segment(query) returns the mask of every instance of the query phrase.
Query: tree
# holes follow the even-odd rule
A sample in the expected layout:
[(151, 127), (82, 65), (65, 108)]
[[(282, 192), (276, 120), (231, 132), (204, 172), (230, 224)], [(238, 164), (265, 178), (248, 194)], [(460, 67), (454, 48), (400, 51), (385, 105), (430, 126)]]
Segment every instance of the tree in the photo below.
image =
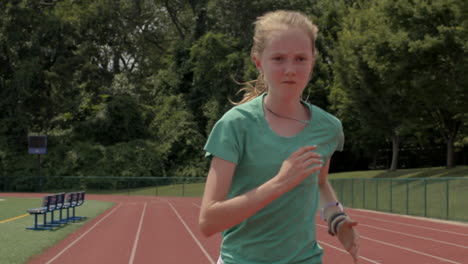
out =
[(336, 50), (335, 70), (339, 86), (347, 92), (361, 116), (362, 125), (371, 127), (384, 132), (393, 142), (393, 156), (391, 169), (396, 169), (398, 145), (402, 137), (417, 127), (414, 123), (426, 116), (430, 116), (445, 139), (447, 147), (447, 167), (454, 167), (453, 146), (462, 122), (462, 115), (467, 112), (466, 97), (466, 73), (467, 69), (466, 48), (467, 39), (466, 28), (461, 25), (467, 25), (466, 5), (456, 1), (405, 1), (381, 1), (365, 5), (363, 10), (351, 9), (350, 15), (345, 21), (339, 36), (339, 44)]
[(405, 57), (411, 71), (407, 72), (412, 78), (411, 85), (413, 89), (412, 98), (423, 106), (423, 111), (432, 119), (435, 126), (444, 140), (447, 147), (446, 162), (446, 167), (451, 168), (455, 166), (454, 153), (454, 144), (463, 124), (463, 117), (468, 111), (468, 75), (468, 45), (468, 6), (465, 1), (445, 0), (431, 1), (387, 1), (383, 6), (383, 15), (387, 17), (390, 25), (407, 36), (407, 51)]
[(332, 63), (334, 61), (332, 52), (337, 42), (337, 35), (340, 29), (344, 19), (347, 15), (350, 4), (343, 0), (336, 1), (314, 0), (304, 8), (304, 12), (310, 16), (313, 22), (317, 25), (319, 30), (318, 37), (316, 41), (316, 45), (318, 52), (312, 80), (310, 85), (304, 91), (313, 103), (327, 110), (334, 111), (330, 106), (329, 97), (334, 81)]
[(149, 130), (152, 135), (153, 140), (164, 157), (164, 166), (166, 174), (190, 177), (195, 176), (200, 177), (204, 174), (207, 163), (203, 160), (203, 156), (200, 147), (203, 143), (203, 139), (202, 135), (197, 129), (193, 114), (189, 110), (181, 95), (166, 95), (156, 93), (153, 99), (155, 104), (153, 119), (149, 126)]
[(59, 114), (67, 111), (69, 105), (73, 105), (73, 93), (69, 88), (70, 81), (72, 74), (69, 67), (72, 63), (67, 63), (65, 58), (72, 56), (73, 50), (69, 36), (70, 28), (61, 21), (53, 11), (53, 6), (43, 5), (38, 1), (4, 1), (1, 16), (2, 21), (0, 38), (1, 52), (0, 59), (3, 66), (0, 71), (1, 89), (0, 110), (2, 114), (0, 121), (4, 130), (2, 134), (9, 138), (9, 145), (19, 149), (25, 149), (26, 137), (29, 132), (47, 132), (54, 128), (54, 118)]
[[(234, 82), (242, 78), (245, 60), (249, 58), (248, 54), (238, 50), (238, 41), (223, 34), (219, 34), (209, 32), (192, 45), (190, 53), (190, 61), (193, 78), (192, 87), (188, 93), (188, 102), (196, 112), (203, 112), (203, 119), (200, 119), (202, 131), (208, 134), (212, 127), (206, 124), (213, 124), (213, 120), (205, 120), (207, 116), (202, 109), (211, 111), (217, 119), (227, 110), (233, 105), (229, 101), (229, 99), (236, 101), (235, 96), (240, 87)], [(209, 109), (204, 105), (211, 100), (217, 102), (216, 107), (211, 103)]]
[(253, 30), (254, 28), (253, 23), (257, 17), (269, 11), (273, 11), (279, 9), (305, 11), (310, 6), (310, 2), (302, 0), (239, 0), (235, 1), (225, 0), (210, 0), (207, 6), (207, 19), (211, 26), (210, 30), (216, 32), (222, 33), (230, 37), (234, 37), (240, 41), (240, 45), (249, 51), (252, 42)]
[(405, 127), (410, 120), (411, 114), (415, 112), (409, 98), (411, 91), (411, 79), (408, 74), (409, 66), (404, 56), (408, 41), (405, 33), (396, 31), (389, 23), (388, 18), (382, 11), (378, 2), (370, 4), (362, 9), (352, 8), (350, 14), (344, 21), (343, 28), (339, 35), (339, 41), (335, 50), (334, 70), (338, 87), (344, 90), (352, 103), (352, 107), (356, 109), (359, 114), (358, 119), (362, 127), (369, 128), (392, 141), (392, 162), (390, 170), (396, 170), (398, 165), (398, 151), (401, 140), (404, 135)]

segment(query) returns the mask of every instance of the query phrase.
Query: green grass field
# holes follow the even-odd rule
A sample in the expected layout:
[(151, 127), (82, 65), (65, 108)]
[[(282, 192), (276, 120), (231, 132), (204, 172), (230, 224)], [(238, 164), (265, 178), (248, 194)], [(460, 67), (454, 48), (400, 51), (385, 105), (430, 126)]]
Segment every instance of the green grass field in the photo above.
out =
[[(31, 208), (39, 207), (41, 203), (41, 198), (17, 198), (3, 197), (0, 192), (0, 259), (0, 263), (17, 264), (24, 263), (33, 256), (41, 253), (84, 225), (85, 224), (112, 206), (111, 202), (88, 200), (81, 206), (76, 208), (76, 214), (80, 216), (87, 216), (86, 220), (68, 224), (50, 231), (49, 230), (43, 231), (26, 230), (25, 228), (33, 225), (34, 221), (34, 217), (29, 215), (12, 221), (4, 222), (6, 220), (26, 214), (26, 209)], [(42, 215), (38, 218), (42, 223)], [(48, 214), (48, 220), (50, 219)]]

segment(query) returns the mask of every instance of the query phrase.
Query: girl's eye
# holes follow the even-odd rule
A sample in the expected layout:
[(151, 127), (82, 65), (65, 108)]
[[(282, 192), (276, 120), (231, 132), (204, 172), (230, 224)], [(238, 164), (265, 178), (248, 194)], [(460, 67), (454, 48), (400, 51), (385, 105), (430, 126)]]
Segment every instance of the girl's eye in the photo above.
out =
[(296, 59), (298, 62), (302, 62), (306, 61), (306, 58), (305, 57), (299, 57)]
[(272, 60), (276, 62), (280, 62), (284, 59), (281, 57), (273, 57)]

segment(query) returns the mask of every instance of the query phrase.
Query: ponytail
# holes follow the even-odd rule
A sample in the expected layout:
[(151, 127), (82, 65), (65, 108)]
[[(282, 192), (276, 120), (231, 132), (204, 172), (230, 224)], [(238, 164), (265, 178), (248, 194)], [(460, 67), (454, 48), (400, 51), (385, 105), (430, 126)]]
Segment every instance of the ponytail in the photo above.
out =
[(247, 81), (249, 82), (241, 83), (242, 84), (246, 86), (242, 88), (237, 92), (239, 93), (244, 92), (242, 100), (238, 102), (234, 102), (230, 101), (235, 105), (239, 105), (247, 102), (255, 98), (268, 91), (268, 87), (264, 79), (263, 73), (260, 73), (257, 78), (257, 80)]

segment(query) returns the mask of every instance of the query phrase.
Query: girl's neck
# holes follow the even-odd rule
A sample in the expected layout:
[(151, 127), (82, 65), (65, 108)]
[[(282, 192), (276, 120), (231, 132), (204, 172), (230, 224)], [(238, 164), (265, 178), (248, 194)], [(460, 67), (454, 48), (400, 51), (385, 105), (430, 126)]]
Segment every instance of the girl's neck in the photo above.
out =
[(293, 117), (304, 118), (304, 114), (305, 110), (304, 105), (301, 103), (300, 98), (284, 98), (276, 97), (268, 93), (265, 97), (264, 102), (265, 106), (276, 113), (281, 115)]

